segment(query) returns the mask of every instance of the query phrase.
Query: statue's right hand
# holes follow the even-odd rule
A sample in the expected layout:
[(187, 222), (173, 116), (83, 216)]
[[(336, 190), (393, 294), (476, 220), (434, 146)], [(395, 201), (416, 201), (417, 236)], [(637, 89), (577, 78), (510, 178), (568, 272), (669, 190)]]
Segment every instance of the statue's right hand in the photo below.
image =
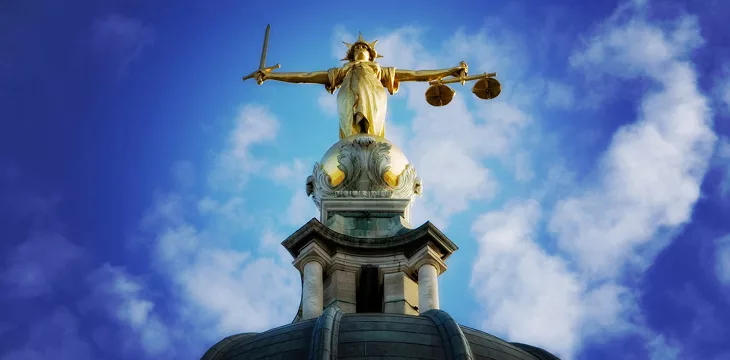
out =
[(257, 82), (258, 85), (264, 84), (263, 83), (266, 79), (267, 81), (267, 72), (259, 70), (255, 73), (254, 77)]
[(262, 70), (258, 70), (248, 75), (243, 78), (244, 81), (253, 77), (260, 86), (266, 79), (267, 81), (267, 74), (266, 69)]
[(266, 80), (270, 78), (270, 73), (274, 70), (279, 68), (281, 66), (278, 64), (276, 65), (264, 68), (259, 68), (261, 69), (257, 70), (243, 78), (244, 81), (248, 79), (253, 78), (257, 81), (258, 85), (260, 85)]

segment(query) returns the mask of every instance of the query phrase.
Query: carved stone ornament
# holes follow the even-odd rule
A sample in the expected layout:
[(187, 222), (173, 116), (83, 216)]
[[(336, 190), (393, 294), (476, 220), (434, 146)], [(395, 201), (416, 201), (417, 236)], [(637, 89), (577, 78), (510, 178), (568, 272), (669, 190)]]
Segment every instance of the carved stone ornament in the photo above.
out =
[(391, 167), (391, 159), (390, 152), (393, 147), (389, 142), (378, 141), (375, 137), (362, 135), (349, 139), (345, 139), (339, 143), (338, 163), (337, 168), (344, 173), (344, 179), (338, 184), (333, 186), (330, 176), (324, 169), (321, 163), (315, 163), (312, 175), (307, 178), (306, 187), (307, 195), (312, 197), (316, 205), (321, 208), (321, 200), (327, 198), (389, 198), (412, 199), (417, 195), (421, 195), (422, 189), (421, 179), (416, 176), (416, 171), (410, 164), (406, 165), (403, 171), (399, 174), (395, 185), (389, 184), (385, 179)]

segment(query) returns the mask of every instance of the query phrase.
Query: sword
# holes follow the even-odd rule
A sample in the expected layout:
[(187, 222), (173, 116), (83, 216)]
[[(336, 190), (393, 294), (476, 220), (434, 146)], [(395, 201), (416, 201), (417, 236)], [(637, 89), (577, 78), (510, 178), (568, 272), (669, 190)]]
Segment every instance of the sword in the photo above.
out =
[[(280, 63), (273, 66), (267, 67), (265, 65), (267, 53), (268, 42), (270, 30), (270, 23), (266, 28), (262, 52), (260, 60), (260, 64), (258, 69), (247, 76), (243, 77), (243, 81), (254, 77), (260, 72), (264, 73), (268, 73), (274, 70), (280, 68)], [(264, 82), (257, 79), (258, 84), (260, 85)]]

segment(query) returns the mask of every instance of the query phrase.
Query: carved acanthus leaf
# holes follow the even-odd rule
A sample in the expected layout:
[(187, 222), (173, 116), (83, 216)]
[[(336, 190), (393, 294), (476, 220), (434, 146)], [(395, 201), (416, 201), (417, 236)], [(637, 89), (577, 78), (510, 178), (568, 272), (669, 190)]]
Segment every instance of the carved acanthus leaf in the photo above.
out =
[(346, 197), (361, 198), (390, 198), (411, 199), (421, 194), (422, 185), (420, 179), (416, 175), (415, 170), (409, 163), (398, 177), (396, 185), (392, 186), (386, 182), (385, 175), (391, 170), (391, 154), (392, 146), (389, 142), (377, 141), (374, 137), (366, 136), (361, 136), (341, 143), (337, 157), (338, 169), (344, 173), (344, 179), (337, 186), (332, 186), (331, 179), (319, 162), (314, 165), (313, 173), (307, 180), (307, 194), (312, 196), (316, 206), (321, 207), (322, 198)]

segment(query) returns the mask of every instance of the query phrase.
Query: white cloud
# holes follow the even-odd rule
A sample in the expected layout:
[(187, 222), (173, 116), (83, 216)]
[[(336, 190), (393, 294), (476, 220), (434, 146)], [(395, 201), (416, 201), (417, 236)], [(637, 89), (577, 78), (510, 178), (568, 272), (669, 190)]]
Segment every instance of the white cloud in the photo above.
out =
[(311, 165), (307, 162), (299, 158), (295, 158), (290, 164), (281, 163), (273, 167), (270, 175), (271, 179), (281, 184), (292, 187), (302, 188), (309, 171), (311, 171)]
[(271, 142), (277, 136), (280, 124), (265, 107), (258, 105), (246, 105), (240, 109), (235, 120), (234, 127), (225, 147), (218, 155), (215, 167), (209, 177), (209, 185), (216, 190), (233, 190), (240, 191), (250, 175), (262, 169), (265, 162), (252, 153), (251, 148), (259, 144)]
[[(656, 85), (656, 89), (643, 97), (637, 121), (618, 130), (600, 163), (598, 183), (587, 185), (580, 193), (558, 202), (549, 228), (555, 233), (562, 248), (575, 258), (581, 268), (597, 276), (613, 276), (648, 244), (662, 228), (680, 226), (690, 219), (692, 208), (700, 193), (700, 184), (705, 172), (715, 138), (710, 125), (710, 113), (705, 96), (700, 93), (693, 67), (683, 57), (701, 42), (694, 21), (682, 20), (674, 31), (664, 31), (639, 17), (623, 23), (609, 23), (601, 28), (582, 51), (573, 56), (577, 65), (588, 72), (610, 76), (643, 76)], [(651, 258), (639, 260), (644, 266)]]
[[(273, 251), (271, 226), (255, 229), (252, 224), (261, 224), (261, 216), (249, 211), (246, 206), (244, 186), (250, 176), (259, 176), (273, 181), (304, 195), (305, 161), (297, 159), (291, 164), (272, 164), (266, 159), (254, 155), (257, 146), (265, 146), (275, 139), (279, 122), (266, 108), (257, 106), (244, 106), (238, 116), (228, 143), (220, 153), (208, 178), (212, 182), (222, 179), (233, 180), (223, 186), (211, 186), (211, 191), (197, 197), (186, 191), (173, 192), (159, 195), (142, 221), (143, 230), (152, 238), (153, 251), (162, 275), (171, 280), (175, 291), (181, 294), (179, 311), (183, 321), (193, 325), (203, 341), (216, 341), (225, 336), (244, 331), (260, 331), (290, 322), (295, 315), (300, 295), (300, 280), (290, 262), (280, 251)], [(288, 214), (296, 216), (303, 212), (302, 199), (294, 198)], [(142, 314), (145, 308), (138, 303), (137, 311)], [(265, 168), (272, 168), (272, 172), (260, 172)], [(304, 196), (305, 201), (312, 202)]]
[(307, 196), (304, 189), (300, 189), (294, 192), (284, 214), (282, 222), (289, 225), (296, 226), (301, 226), (313, 218), (319, 218), (319, 212), (311, 198)]
[(717, 277), (720, 282), (727, 286), (730, 286), (730, 234), (720, 238), (715, 241), (716, 250), (715, 252), (716, 256), (715, 261), (715, 272)]
[(480, 256), (472, 270), (472, 289), (484, 304), (487, 315), (485, 326), (507, 334), (511, 338), (544, 346), (568, 359), (578, 351), (585, 338), (629, 331), (640, 333), (655, 356), (676, 356), (677, 351), (661, 338), (642, 330), (643, 322), (636, 317), (638, 309), (633, 295), (618, 277), (626, 271), (641, 271), (668, 242), (663, 233), (687, 222), (700, 192), (700, 185), (708, 164), (715, 138), (710, 126), (710, 114), (705, 96), (700, 93), (695, 72), (686, 57), (702, 43), (694, 18), (686, 17), (674, 23), (674, 28), (665, 30), (642, 19), (642, 12), (630, 6), (622, 6), (606, 23), (601, 25), (584, 46), (571, 57), (572, 65), (586, 72), (587, 79), (596, 76), (642, 79), (652, 82), (655, 88), (642, 98), (636, 121), (619, 129), (589, 180), (580, 184), (569, 175), (574, 170), (555, 169), (553, 183), (537, 193), (541, 199), (556, 184), (570, 183), (574, 190), (569, 196), (558, 201), (553, 213), (547, 217), (549, 228), (558, 242), (549, 254), (538, 244), (539, 206), (533, 201), (514, 203), (499, 211), (486, 214), (476, 221), (473, 230), (479, 240)]
[(523, 183), (528, 182), (534, 177), (534, 173), (532, 169), (530, 161), (529, 156), (526, 152), (518, 152), (515, 157), (514, 162), (515, 180)]
[(546, 105), (557, 108), (566, 109), (573, 107), (575, 102), (573, 90), (572, 86), (555, 81), (548, 81), (546, 84), (546, 97), (545, 99)]
[(570, 359), (580, 347), (583, 336), (608, 329), (617, 330), (626, 326), (617, 315), (625, 311), (621, 306), (627, 290), (614, 284), (599, 284), (589, 288), (586, 281), (574, 270), (569, 262), (558, 254), (550, 254), (543, 249), (538, 240), (541, 211), (539, 204), (534, 199), (509, 204), (502, 210), (487, 213), (479, 217), (474, 223), (472, 231), (477, 240), (479, 255), (472, 269), (471, 288), (480, 303), (484, 304), (485, 319), (482, 324), (484, 328), (504, 334), (511, 341), (524, 342), (545, 348), (566, 359)]
[[(233, 179), (237, 181), (208, 189), (201, 196), (193, 193), (196, 169), (189, 162), (177, 162), (172, 165), (173, 191), (156, 193), (150, 208), (141, 218), (139, 238), (147, 240), (155, 271), (142, 277), (135, 276), (126, 269), (105, 264), (94, 270), (86, 279), (78, 306), (80, 315), (101, 313), (89, 326), (92, 341), (101, 349), (116, 349), (110, 356), (137, 357), (140, 350), (152, 357), (171, 357), (199, 352), (198, 356), (223, 337), (246, 331), (260, 331), (289, 323), (295, 316), (301, 292), (300, 279), (288, 253), (279, 244), (287, 235), (272, 231), (281, 222), (266, 222), (259, 214), (246, 210), (246, 202), (239, 192), (247, 178), (263, 167), (277, 168), (266, 180), (273, 180), (304, 195), (302, 170), (306, 168), (304, 160), (296, 160), (291, 165), (277, 166), (253, 155), (254, 147), (270, 142), (274, 139), (278, 122), (264, 107), (243, 107), (233, 127), (229, 142), (225, 144), (207, 178)], [(36, 296), (48, 293), (53, 285), (67, 278), (67, 267), (82, 257), (83, 251), (53, 231), (36, 231), (29, 239), (9, 253), (7, 265), (3, 264), (2, 280), (10, 282), (18, 294)], [(75, 315), (65, 311), (31, 327), (30, 342), (3, 355), (3, 359), (42, 359), (51, 357), (81, 359), (95, 358), (90, 345), (79, 332)], [(28, 216), (37, 229), (61, 227), (54, 218), (53, 206), (57, 201), (23, 197), (22, 206), (15, 207), (22, 216)], [(303, 214), (302, 199), (294, 199), (289, 215)], [(0, 182), (16, 176), (0, 167)], [(162, 298), (168, 291), (176, 296)], [(56, 332), (50, 337), (45, 327)]]
[(93, 293), (82, 303), (86, 307), (97, 307), (108, 312), (109, 316), (116, 319), (133, 330), (139, 338), (139, 343), (144, 351), (150, 355), (159, 355), (167, 351), (172, 343), (170, 331), (155, 310), (155, 304), (143, 293), (145, 288), (139, 280), (132, 277), (123, 269), (104, 264), (89, 275), (87, 279)]
[(664, 336), (660, 335), (656, 335), (648, 342), (648, 346), (651, 358), (651, 360), (675, 360), (679, 358), (679, 348), (673, 345), (669, 344)]
[(319, 212), (311, 199), (306, 195), (305, 186), (305, 180), (311, 173), (312, 166), (307, 161), (295, 157), (291, 164), (280, 164), (274, 167), (269, 177), (277, 183), (290, 189), (292, 193), (289, 203), (281, 219), (281, 223), (286, 225), (301, 226), (312, 218), (319, 217)]
[[(59, 307), (48, 312), (41, 307), (32, 307), (19, 323), (11, 324), (10, 329), (21, 334), (28, 329), (25, 345), (18, 342), (15, 349), (5, 349), (2, 359), (38, 359), (55, 358), (80, 360), (98, 358), (90, 342), (91, 338), (95, 341), (105, 337), (99, 329), (104, 328), (114, 339), (115, 355), (139, 354), (140, 347), (149, 354), (159, 355), (162, 350), (167, 350), (169, 345), (167, 328), (155, 313), (152, 301), (146, 297), (138, 281), (122, 270), (105, 264), (88, 275), (86, 281), (76, 270), (89, 272), (89, 265), (95, 260), (87, 250), (71, 242), (57, 230), (67, 227), (57, 218), (56, 209), (60, 196), (47, 198), (28, 192), (24, 185), (31, 182), (17, 171), (10, 172), (10, 177), (0, 165), (0, 183), (9, 187), (0, 187), (0, 199), (4, 202), (9, 199), (14, 205), (8, 216), (3, 215), (3, 219), (20, 217), (24, 221), (14, 224), (11, 234), (18, 230), (30, 232), (30, 236), (8, 252), (7, 262), (3, 264), (0, 277), (3, 294), (9, 293), (10, 307), (28, 308), (28, 298), (39, 297), (61, 304), (69, 300), (76, 302), (79, 315), (86, 315), (91, 311), (101, 311), (104, 316), (80, 318), (66, 307)], [(73, 292), (77, 297), (66, 300), (69, 291)], [(6, 191), (16, 197), (4, 197)], [(0, 328), (5, 328), (9, 324), (3, 323)], [(78, 325), (83, 318), (83, 327)]]
[(478, 300), (483, 304), (486, 317), (483, 324), (484, 328), (505, 333), (511, 341), (524, 341), (537, 346), (543, 346), (566, 358), (570, 358), (579, 340), (583, 286), (577, 276), (569, 270), (565, 262), (559, 257), (547, 254), (536, 242), (536, 226), (540, 217), (539, 205), (534, 200), (508, 205), (504, 210), (485, 214), (475, 221), (472, 231), (477, 238), (480, 253), (472, 268), (471, 287)]
[(0, 273), (0, 281), (8, 285), (14, 290), (10, 292), (14, 296), (25, 298), (31, 298), (51, 293), (58, 280), (67, 274), (68, 267), (83, 258), (84, 250), (69, 241), (59, 233), (39, 230), (33, 230), (28, 240), (19, 244), (7, 254), (6, 266)]
[(63, 359), (71, 359), (80, 360), (95, 359), (89, 342), (79, 332), (79, 319), (66, 308), (58, 307), (45, 320), (31, 325), (27, 340), (23, 346), (15, 349), (10, 349), (2, 355), (2, 360), (11, 360), (20, 359), (24, 360)]
[[(245, 199), (241, 195), (234, 193), (230, 194), (219, 196), (220, 200), (213, 199), (211, 195), (205, 195), (197, 201), (197, 214), (206, 219), (206, 226), (210, 229), (226, 234), (233, 234), (246, 231), (255, 221), (254, 215), (247, 211)], [(183, 206), (188, 206), (188, 204), (180, 204)]]
[(588, 41), (587, 46), (579, 52), (573, 54), (570, 59), (572, 66), (588, 71), (597, 70), (601, 73), (617, 77), (630, 78), (647, 75), (658, 80), (672, 77), (662, 73), (666, 66), (685, 58), (694, 50), (701, 46), (704, 42), (700, 34), (696, 17), (684, 15), (675, 22), (673, 29), (665, 30), (641, 18), (641, 9), (630, 6), (622, 6), (614, 15), (601, 25)]
[(188, 269), (176, 269), (182, 273), (177, 277), (189, 302), (203, 309), (205, 314), (214, 318), (215, 324), (214, 330), (219, 336), (246, 331), (263, 331), (269, 328), (286, 324), (294, 318), (300, 293), (300, 285), (295, 271), (291, 265), (270, 257), (250, 258), (249, 254), (226, 249), (203, 250)]

